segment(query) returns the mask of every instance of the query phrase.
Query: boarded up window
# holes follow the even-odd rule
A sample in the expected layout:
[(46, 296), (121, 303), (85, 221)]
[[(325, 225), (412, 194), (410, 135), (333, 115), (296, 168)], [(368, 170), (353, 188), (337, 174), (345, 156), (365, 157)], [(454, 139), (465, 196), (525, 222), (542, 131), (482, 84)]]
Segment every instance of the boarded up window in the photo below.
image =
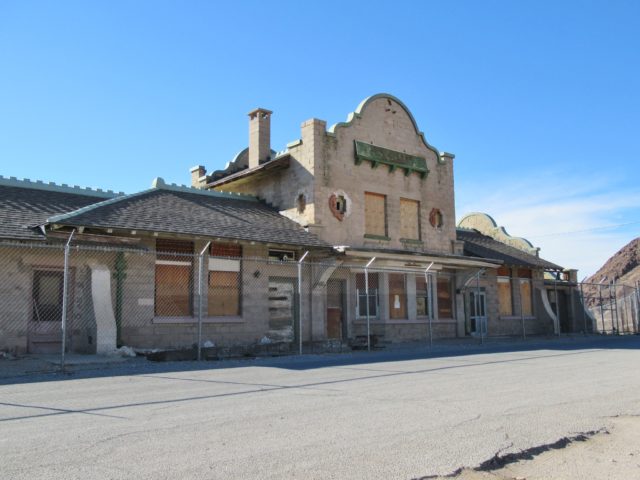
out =
[(512, 299), (511, 286), (511, 279), (508, 277), (499, 277), (497, 283), (498, 287), (499, 307), (499, 312), (500, 316), (511, 316), (513, 313)]
[[(357, 317), (367, 317), (367, 301), (365, 277), (364, 273), (356, 273), (357, 311)], [(369, 317), (376, 317), (378, 310), (378, 273), (368, 273), (368, 280), (369, 294), (368, 298), (369, 312)]]
[(373, 193), (365, 192), (365, 234), (380, 236), (387, 236), (386, 207), (386, 197), (387, 196)]
[(528, 280), (520, 280), (520, 291), (522, 310), (522, 315), (529, 316), (533, 315), (532, 304), (532, 297), (531, 282)]
[(167, 240), (157, 239), (156, 244), (155, 289), (155, 316), (190, 316), (192, 312), (192, 290), (193, 242), (188, 242), (173, 240)]
[(519, 268), (518, 271), (518, 277), (521, 278), (532, 278), (532, 273), (531, 269)]
[(217, 257), (231, 257), (238, 258), (242, 256), (242, 248), (240, 245), (231, 243), (213, 243), (210, 248), (210, 255)]
[(432, 312), (430, 302), (431, 295), (429, 293), (428, 288), (428, 284), (424, 276), (425, 275), (416, 275), (416, 292), (417, 316), (430, 316)]
[(440, 276), (437, 279), (438, 312), (438, 318), (453, 318), (452, 297), (450, 277)]
[(191, 262), (194, 251), (194, 243), (190, 241), (185, 241), (166, 239), (156, 239), (156, 259), (175, 260), (183, 260)]
[(400, 234), (401, 238), (418, 240), (421, 238), (420, 233), (419, 208), (420, 204), (418, 201), (401, 198), (400, 201)]
[(240, 315), (240, 272), (210, 271), (209, 276), (208, 305), (208, 316), (235, 316)]
[(497, 276), (500, 277), (508, 277), (511, 275), (510, 271), (511, 270), (507, 267), (502, 266), (497, 269)]
[(241, 267), (242, 247), (236, 244), (228, 243), (215, 243), (210, 246), (212, 258), (209, 259), (208, 289), (207, 295), (207, 312), (209, 316), (237, 316), (241, 314)]
[(405, 274), (390, 273), (388, 276), (389, 294), (389, 303), (390, 319), (407, 319), (407, 299), (405, 281)]

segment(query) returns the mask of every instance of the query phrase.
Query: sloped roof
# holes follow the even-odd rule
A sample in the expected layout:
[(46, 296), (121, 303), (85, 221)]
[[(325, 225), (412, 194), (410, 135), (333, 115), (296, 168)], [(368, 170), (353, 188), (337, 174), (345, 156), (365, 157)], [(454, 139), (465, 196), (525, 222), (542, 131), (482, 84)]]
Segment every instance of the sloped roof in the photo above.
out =
[(76, 188), (0, 177), (0, 238), (20, 240), (44, 240), (45, 238), (36, 227), (44, 223), (48, 217), (72, 211), (114, 196), (113, 192), (99, 192)]
[(464, 248), (465, 254), (483, 258), (500, 260), (508, 265), (521, 266), (531, 268), (540, 268), (548, 270), (563, 270), (563, 267), (500, 242), (488, 236), (482, 234), (474, 230), (457, 228), (457, 239), (464, 242)]
[(62, 225), (122, 229), (175, 234), (212, 237), (313, 247), (330, 247), (316, 236), (305, 231), (303, 227), (253, 197), (181, 187), (170, 186), (160, 182), (156, 188), (99, 203), (69, 214), (51, 217), (48, 222)]

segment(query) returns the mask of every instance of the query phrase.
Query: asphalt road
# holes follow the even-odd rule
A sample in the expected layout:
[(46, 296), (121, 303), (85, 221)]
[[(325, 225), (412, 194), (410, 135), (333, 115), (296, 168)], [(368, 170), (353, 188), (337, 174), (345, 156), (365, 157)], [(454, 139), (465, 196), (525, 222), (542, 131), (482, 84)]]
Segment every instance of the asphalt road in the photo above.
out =
[(505, 454), (555, 442), (562, 437), (606, 428), (616, 415), (640, 415), (640, 337), (634, 337), (479, 348), (435, 354), (415, 350), (344, 356), (314, 357), (194, 365), (126, 366), (68, 376), (29, 377), (0, 387), (0, 461), (2, 478), (128, 479), (225, 478), (358, 478), (407, 479), (451, 472), (465, 466), (476, 466), (498, 453)]

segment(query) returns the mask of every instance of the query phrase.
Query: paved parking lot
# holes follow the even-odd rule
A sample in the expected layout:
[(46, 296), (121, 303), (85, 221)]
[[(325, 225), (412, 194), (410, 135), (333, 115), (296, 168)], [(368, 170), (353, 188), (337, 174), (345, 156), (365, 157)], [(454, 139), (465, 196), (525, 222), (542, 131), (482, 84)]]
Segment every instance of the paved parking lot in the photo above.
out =
[(340, 356), (325, 356), (203, 364), (192, 363), (157, 365), (134, 363), (66, 376), (54, 375), (17, 377), (0, 389), (0, 456), (4, 478), (341, 478), (411, 478), (450, 473), (464, 466), (476, 466), (493, 457), (555, 442), (561, 438), (608, 427), (616, 415), (640, 415), (640, 337), (493, 346), (429, 353), (427, 349)]

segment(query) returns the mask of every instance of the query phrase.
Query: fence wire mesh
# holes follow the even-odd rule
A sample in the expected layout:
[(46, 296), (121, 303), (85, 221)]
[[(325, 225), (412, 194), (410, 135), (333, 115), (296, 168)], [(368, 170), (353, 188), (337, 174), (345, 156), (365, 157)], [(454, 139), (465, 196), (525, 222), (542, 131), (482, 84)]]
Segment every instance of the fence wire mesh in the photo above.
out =
[[(172, 359), (219, 358), (226, 355), (283, 354), (313, 351), (341, 351), (354, 348), (374, 348), (387, 340), (432, 342), (434, 338), (454, 338), (461, 333), (455, 309), (463, 309), (466, 317), (463, 334), (490, 336), (493, 332), (487, 326), (490, 286), (479, 272), (457, 282), (449, 273), (340, 263), (334, 258), (296, 259), (293, 252), (273, 251), (267, 257), (248, 256), (239, 245), (212, 243), (195, 246), (192, 242), (157, 241), (155, 249), (96, 246), (75, 243), (50, 245), (17, 243), (0, 245), (0, 350), (61, 354), (66, 352), (107, 354), (124, 345), (152, 355), (174, 350)], [(585, 322), (583, 332), (638, 333), (639, 296), (637, 286), (612, 284), (605, 285), (579, 284), (574, 287), (586, 307), (577, 323)], [(507, 333), (523, 336), (534, 328), (536, 320), (523, 314), (531, 305), (523, 301), (507, 320)], [(464, 305), (456, 305), (456, 292), (464, 294)], [(530, 285), (524, 291), (531, 299)]]

